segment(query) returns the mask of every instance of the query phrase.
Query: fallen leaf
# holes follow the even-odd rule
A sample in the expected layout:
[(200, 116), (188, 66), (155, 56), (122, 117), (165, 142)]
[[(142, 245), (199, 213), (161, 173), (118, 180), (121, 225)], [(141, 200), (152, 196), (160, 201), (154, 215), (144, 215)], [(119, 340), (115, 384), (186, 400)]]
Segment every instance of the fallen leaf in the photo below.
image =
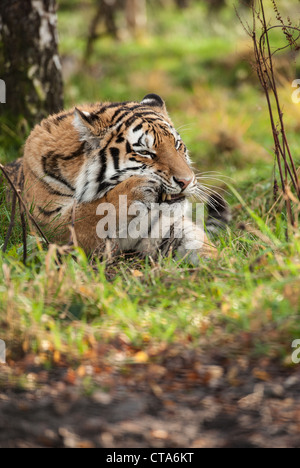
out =
[(137, 270), (132, 270), (131, 272), (133, 277), (137, 278), (142, 277), (143, 277), (143, 273), (141, 271)]
[(93, 442), (88, 440), (83, 440), (78, 443), (78, 448), (83, 448), (88, 449), (95, 448), (95, 446)]
[(77, 375), (80, 377), (84, 377), (86, 374), (86, 367), (84, 365), (80, 365), (77, 370)]
[(56, 349), (53, 353), (53, 360), (55, 363), (59, 363), (61, 358), (61, 355), (59, 351), (57, 350)]
[(66, 375), (65, 380), (68, 383), (72, 385), (74, 385), (76, 381), (76, 374), (74, 370), (73, 369), (69, 369)]
[(148, 369), (148, 374), (155, 377), (161, 377), (165, 375), (167, 371), (165, 367), (155, 364), (151, 364)]
[(271, 380), (271, 376), (265, 371), (260, 369), (254, 368), (252, 372), (253, 376), (259, 379), (260, 380), (265, 381), (269, 381)]
[(133, 357), (134, 361), (138, 363), (144, 363), (148, 361), (149, 357), (144, 351), (138, 351)]
[(226, 377), (229, 384), (235, 387), (240, 385), (241, 383), (239, 379), (238, 378), (239, 370), (237, 366), (233, 366), (231, 367), (230, 367), (227, 373), (227, 375)]
[(155, 430), (151, 431), (151, 436), (157, 439), (159, 439), (166, 440), (169, 436), (168, 432), (164, 430), (160, 429)]
[(163, 395), (163, 391), (161, 387), (154, 383), (150, 383), (150, 386), (155, 396), (159, 398)]

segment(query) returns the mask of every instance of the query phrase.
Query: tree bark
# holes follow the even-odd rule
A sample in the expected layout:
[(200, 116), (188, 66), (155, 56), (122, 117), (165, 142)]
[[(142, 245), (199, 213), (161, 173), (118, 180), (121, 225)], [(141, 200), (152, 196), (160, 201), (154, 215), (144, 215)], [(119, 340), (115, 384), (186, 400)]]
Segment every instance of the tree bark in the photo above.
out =
[(24, 116), (31, 126), (50, 113), (54, 113), (63, 108), (63, 86), (61, 65), (58, 53), (57, 20), (56, 9), (56, 0), (0, 0), (0, 53), (2, 48), (3, 65), (0, 60), (2, 78), (6, 85), (6, 104), (0, 107), (1, 115), (6, 114), (10, 119), (17, 120)]

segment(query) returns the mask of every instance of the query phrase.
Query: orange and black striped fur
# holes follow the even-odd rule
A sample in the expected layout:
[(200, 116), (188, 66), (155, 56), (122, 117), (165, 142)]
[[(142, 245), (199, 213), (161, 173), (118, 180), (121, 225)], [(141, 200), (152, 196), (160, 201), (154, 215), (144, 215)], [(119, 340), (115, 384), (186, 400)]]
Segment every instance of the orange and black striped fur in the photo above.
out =
[[(24, 197), (34, 216), (43, 227), (51, 227), (54, 242), (63, 243), (69, 238), (69, 227), (75, 214), (75, 231), (78, 242), (88, 254), (94, 252), (101, 243), (96, 231), (99, 216), (95, 213), (101, 203), (110, 203), (116, 208), (117, 218), (120, 195), (127, 195), (128, 207), (134, 202), (141, 202), (149, 209), (152, 202), (165, 206), (175, 202), (182, 203), (189, 197), (198, 197), (199, 187), (185, 145), (173, 125), (162, 99), (154, 94), (149, 94), (141, 102), (103, 103), (83, 106), (51, 116), (35, 127), (28, 138), (25, 147), (23, 161), (24, 185)], [(187, 227), (181, 239), (172, 244), (172, 249), (181, 257), (187, 255), (193, 263), (197, 263), (199, 256), (214, 256), (216, 250), (204, 234), (204, 244), (191, 251), (185, 245), (196, 233)], [(155, 255), (161, 248), (165, 239), (126, 238), (119, 239), (117, 231), (116, 239), (119, 251), (137, 251)], [(222, 212), (227, 213), (226, 205), (221, 203)], [(203, 231), (198, 231), (199, 237), (203, 236)]]

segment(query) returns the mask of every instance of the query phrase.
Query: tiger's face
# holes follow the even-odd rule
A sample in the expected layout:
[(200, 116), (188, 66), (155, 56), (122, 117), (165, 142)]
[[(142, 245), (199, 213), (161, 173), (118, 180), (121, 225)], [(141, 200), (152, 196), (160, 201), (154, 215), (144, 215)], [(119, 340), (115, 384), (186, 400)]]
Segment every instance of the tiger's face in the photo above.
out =
[(180, 136), (175, 129), (167, 113), (164, 102), (159, 96), (151, 94), (146, 96), (141, 103), (133, 102), (103, 105), (100, 109), (75, 110), (74, 125), (86, 147), (86, 151), (90, 154), (78, 178), (77, 185), (77, 198), (82, 202), (101, 197), (119, 183), (134, 175), (146, 176), (150, 185), (152, 180), (159, 189), (156, 202), (172, 203), (182, 201), (187, 197), (194, 195), (197, 187), (197, 183), (186, 148)]

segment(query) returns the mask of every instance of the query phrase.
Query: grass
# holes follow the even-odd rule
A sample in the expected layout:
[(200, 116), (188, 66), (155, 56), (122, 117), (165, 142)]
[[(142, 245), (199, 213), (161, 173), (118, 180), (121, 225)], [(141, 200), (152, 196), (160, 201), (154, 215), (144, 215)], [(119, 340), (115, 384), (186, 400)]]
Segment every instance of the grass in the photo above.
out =
[[(208, 22), (202, 7), (196, 7), (179, 14), (177, 10), (163, 10), (157, 19), (151, 17), (148, 34), (136, 41), (129, 39), (116, 43), (107, 38), (96, 43), (94, 53), (89, 63), (83, 66), (82, 57), (92, 9), (69, 8), (65, 0), (59, 13), (60, 47), (64, 63), (66, 107), (86, 101), (140, 99), (149, 92), (156, 92), (165, 98), (171, 115), (189, 149), (198, 171), (219, 171), (221, 180), (229, 180), (228, 199), (233, 208), (234, 219), (229, 231), (221, 235), (217, 242), (220, 253), (220, 260), (205, 262), (196, 270), (167, 258), (154, 264), (150, 261), (121, 260), (116, 268), (91, 264), (82, 251), (74, 251), (74, 257), (63, 256), (61, 265), (56, 264), (56, 249), (44, 250), (37, 239), (29, 237), (30, 250), (27, 267), (22, 264), (21, 228), (17, 225), (6, 254), (0, 253), (0, 338), (7, 342), (9, 360), (17, 360), (26, 353), (33, 352), (44, 365), (56, 364), (63, 358), (80, 361), (101, 343), (115, 343), (116, 338), (122, 341), (123, 360), (141, 361), (154, 358), (164, 346), (179, 343), (189, 347), (203, 346), (233, 357), (242, 354), (289, 360), (291, 342), (300, 336), (300, 285), (300, 232), (291, 233), (289, 242), (285, 237), (286, 221), (280, 200), (274, 207), (272, 139), (266, 107), (252, 70), (245, 58), (252, 54), (230, 6), (218, 17)], [(292, 103), (290, 85), (296, 73), (293, 64), (286, 68), (280, 90), (292, 152), (300, 162), (299, 124), (300, 106)], [(24, 138), (6, 122), (1, 121), (0, 162), (9, 162), (20, 154)], [(0, 191), (1, 202), (0, 247), (9, 223), (9, 211), (4, 201), (4, 187)], [(297, 2), (283, 2), (283, 6), (292, 16)], [(278, 68), (286, 61), (283, 55), (278, 61)], [(213, 178), (209, 183), (225, 186)], [(238, 228), (242, 222), (247, 229)]]

